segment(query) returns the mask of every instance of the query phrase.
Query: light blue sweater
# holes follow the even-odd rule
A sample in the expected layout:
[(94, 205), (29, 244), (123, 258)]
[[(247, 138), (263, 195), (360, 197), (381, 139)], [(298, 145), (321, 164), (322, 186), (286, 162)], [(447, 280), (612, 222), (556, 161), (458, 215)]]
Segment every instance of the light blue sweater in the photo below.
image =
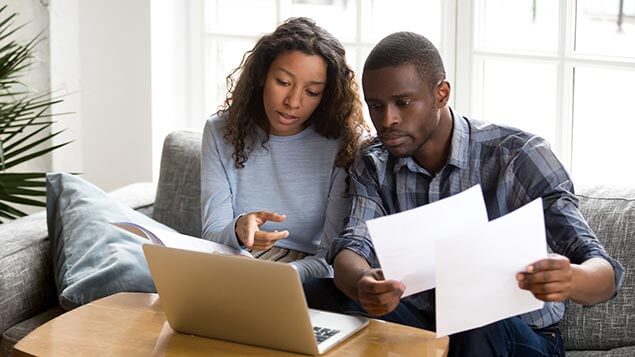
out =
[[(332, 269), (324, 259), (333, 237), (337, 236), (350, 209), (350, 198), (343, 197), (346, 173), (343, 169), (335, 167), (335, 160), (339, 147), (339, 141), (322, 137), (310, 126), (294, 136), (271, 136), (263, 149), (260, 138), (256, 142), (255, 149), (249, 155), (244, 168), (236, 169), (232, 155), (235, 148), (224, 140), (224, 119), (213, 116), (206, 122), (203, 135), (201, 173), (202, 237), (237, 248), (241, 248), (235, 233), (235, 222), (240, 215), (255, 211), (266, 210), (286, 215), (285, 222), (266, 222), (261, 230), (288, 230), (290, 236), (277, 242), (276, 246), (300, 251), (311, 254), (304, 259), (291, 263), (298, 270), (303, 281), (310, 277), (332, 277)], [(265, 132), (259, 129), (259, 133), (264, 136)]]

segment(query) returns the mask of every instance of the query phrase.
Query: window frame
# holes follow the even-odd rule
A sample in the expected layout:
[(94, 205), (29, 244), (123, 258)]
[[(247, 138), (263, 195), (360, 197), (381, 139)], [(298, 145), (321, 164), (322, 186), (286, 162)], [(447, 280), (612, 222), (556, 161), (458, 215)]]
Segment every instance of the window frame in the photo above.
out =
[[(552, 144), (552, 148), (569, 172), (575, 175), (572, 160), (574, 113), (574, 71), (577, 66), (596, 66), (606, 68), (635, 70), (635, 58), (583, 54), (575, 52), (573, 48), (577, 0), (559, 0), (558, 29), (558, 45), (556, 54), (476, 48), (476, 40), (478, 35), (477, 12), (478, 0), (440, 0), (442, 16), (439, 47), (446, 66), (446, 72), (453, 89), (450, 105), (467, 116), (486, 120), (482, 115), (482, 94), (478, 87), (484, 85), (479, 76), (478, 66), (483, 59), (519, 60), (540, 63), (551, 63), (557, 67), (555, 140)], [(190, 111), (188, 126), (201, 129), (201, 118), (213, 113), (205, 113), (205, 99), (207, 95), (204, 81), (207, 76), (205, 62), (205, 51), (207, 39), (213, 38), (224, 39), (257, 39), (260, 35), (248, 36), (205, 32), (204, 11), (204, 0), (188, 0), (188, 12), (189, 36), (188, 40), (189, 56)], [(373, 44), (362, 41), (362, 4), (365, 0), (349, 0), (356, 1), (356, 33), (354, 41), (341, 41), (348, 48), (356, 48), (355, 62), (350, 64), (356, 71), (357, 79), (361, 81), (361, 71), (364, 52)], [(275, 0), (276, 8), (276, 23), (280, 23), (288, 12), (292, 0)]]

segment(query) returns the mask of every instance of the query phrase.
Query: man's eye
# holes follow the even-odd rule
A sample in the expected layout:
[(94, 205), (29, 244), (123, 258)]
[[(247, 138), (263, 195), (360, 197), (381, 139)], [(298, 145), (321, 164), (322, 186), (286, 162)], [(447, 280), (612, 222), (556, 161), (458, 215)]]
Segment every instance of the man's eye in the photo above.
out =
[(396, 101), (396, 103), (398, 106), (406, 106), (410, 104), (412, 102), (409, 100), (400, 100)]

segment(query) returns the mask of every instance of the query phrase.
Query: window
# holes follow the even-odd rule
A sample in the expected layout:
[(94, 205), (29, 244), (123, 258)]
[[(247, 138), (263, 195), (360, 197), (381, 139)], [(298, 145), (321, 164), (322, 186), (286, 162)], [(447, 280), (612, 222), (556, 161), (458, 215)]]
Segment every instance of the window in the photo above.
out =
[(569, 0), (565, 1), (541, 0), (476, 0), (459, 2), (458, 9), (472, 8), (463, 17), (468, 26), (459, 26), (457, 38), (460, 46), (468, 45), (468, 49), (457, 57), (457, 67), (466, 66), (472, 70), (456, 80), (462, 83), (462, 107), (472, 116), (521, 128), (540, 135), (549, 141), (557, 155), (570, 170), (575, 182), (585, 184), (602, 183), (633, 184), (635, 173), (630, 156), (635, 152), (629, 136), (635, 131), (635, 126), (630, 118), (633, 108), (632, 96), (635, 91), (635, 0)]
[(441, 51), (449, 64), (453, 62), (448, 58), (453, 55), (444, 49), (452, 48), (444, 43), (443, 28), (448, 25), (444, 22), (443, 0), (424, 1), (414, 0), (203, 0), (198, 3), (199, 9), (191, 12), (202, 14), (203, 29), (200, 41), (204, 49), (202, 57), (202, 80), (203, 93), (198, 105), (202, 113), (201, 117), (214, 113), (223, 102), (226, 94), (226, 76), (240, 64), (243, 54), (254, 46), (258, 38), (264, 34), (272, 32), (279, 23), (290, 17), (305, 16), (313, 18), (318, 25), (326, 29), (340, 40), (346, 48), (348, 62), (356, 74), (361, 74), (361, 69), (366, 58), (375, 43), (388, 34), (401, 30), (406, 30), (425, 34)]
[[(223, 103), (226, 92), (225, 77), (240, 64), (243, 54), (250, 49), (261, 35), (273, 31), (278, 23), (291, 16), (308, 16), (341, 40), (346, 47), (349, 64), (359, 75), (368, 52), (379, 39), (393, 31), (408, 30), (423, 34), (435, 43), (442, 54), (453, 89), (452, 104), (462, 114), (475, 118), (518, 127), (544, 137), (578, 184), (606, 183), (631, 184), (635, 179), (635, 168), (630, 157), (635, 151), (629, 140), (635, 129), (631, 96), (635, 91), (635, 0), (427, 0), (190, 0), (191, 64), (192, 109), (199, 119), (210, 115)], [(193, 127), (203, 127), (201, 121)]]

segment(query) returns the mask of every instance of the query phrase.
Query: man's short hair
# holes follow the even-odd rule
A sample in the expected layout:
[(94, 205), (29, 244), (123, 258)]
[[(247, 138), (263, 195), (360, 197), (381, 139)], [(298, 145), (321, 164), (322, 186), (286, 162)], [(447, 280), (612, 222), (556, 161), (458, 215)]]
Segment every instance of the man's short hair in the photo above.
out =
[(364, 67), (364, 74), (368, 71), (388, 67), (396, 67), (407, 64), (414, 65), (422, 80), (428, 82), (431, 89), (446, 77), (445, 71), (442, 59), (437, 49), (428, 39), (421, 35), (410, 32), (396, 32), (382, 39), (372, 50), (366, 60)]

